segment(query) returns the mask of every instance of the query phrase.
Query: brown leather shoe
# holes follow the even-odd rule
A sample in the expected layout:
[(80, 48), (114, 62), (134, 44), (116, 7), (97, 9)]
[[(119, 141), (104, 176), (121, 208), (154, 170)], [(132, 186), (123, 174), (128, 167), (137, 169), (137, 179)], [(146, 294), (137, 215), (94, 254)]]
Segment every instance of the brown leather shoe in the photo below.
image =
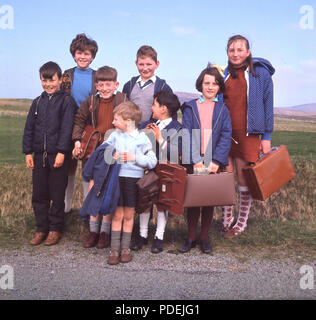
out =
[(41, 232), (36, 232), (35, 236), (30, 240), (30, 244), (33, 245), (38, 245), (42, 243), (45, 239), (47, 237), (47, 233)]
[(97, 245), (97, 248), (100, 249), (106, 248), (110, 246), (110, 235), (105, 232), (101, 232), (99, 238)]
[(84, 249), (85, 248), (89, 248), (94, 247), (97, 243), (99, 238), (99, 234), (94, 232), (90, 232), (88, 236), (88, 237), (83, 244)]
[(131, 261), (132, 259), (131, 250), (128, 248), (124, 248), (121, 250), (121, 254), (120, 261), (123, 263), (127, 263)]
[(57, 244), (61, 237), (61, 236), (60, 232), (54, 231), (50, 231), (46, 240), (44, 244), (45, 246), (49, 246)]
[(111, 250), (110, 253), (108, 260), (108, 264), (113, 265), (115, 265), (119, 263), (120, 261), (119, 256), (120, 258), (120, 253), (119, 251), (114, 249), (115, 250)]

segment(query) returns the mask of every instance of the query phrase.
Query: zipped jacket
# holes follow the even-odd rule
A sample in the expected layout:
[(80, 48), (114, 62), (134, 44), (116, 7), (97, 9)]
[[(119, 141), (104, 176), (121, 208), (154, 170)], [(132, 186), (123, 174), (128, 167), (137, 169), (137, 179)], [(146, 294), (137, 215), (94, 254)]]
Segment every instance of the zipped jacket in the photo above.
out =
[(71, 147), (71, 137), (74, 120), (74, 116), (77, 108), (76, 104), (73, 98), (63, 90), (60, 90), (52, 95), (48, 95), (45, 91), (37, 98), (33, 101), (28, 114), (25, 126), (22, 143), (23, 149), (23, 153), (28, 154), (43, 152), (52, 153), (57, 153), (59, 152), (64, 154), (70, 151)]
[(204, 157), (201, 153), (201, 123), (196, 100), (192, 100), (184, 103), (181, 108), (183, 113), (182, 124), (182, 143), (184, 146), (182, 156), (182, 160), (183, 164), (195, 164), (203, 161), (206, 166), (212, 161), (217, 164), (227, 166), (228, 164), (228, 155), (230, 150), (232, 129), (231, 125), (231, 121), (228, 109), (224, 103), (220, 101), (215, 103), (212, 121), (212, 135), (208, 143)]
[[(254, 73), (259, 77), (255, 77), (249, 72), (249, 68), (245, 72), (245, 78), (247, 82), (248, 112), (247, 110), (247, 133), (254, 134), (261, 134), (263, 140), (270, 140), (274, 122), (273, 101), (273, 86), (272, 75), (274, 74), (275, 70), (269, 61), (261, 58), (253, 58)], [(224, 73), (225, 81), (228, 79), (230, 75), (227, 67)], [(221, 100), (224, 98), (221, 95)]]

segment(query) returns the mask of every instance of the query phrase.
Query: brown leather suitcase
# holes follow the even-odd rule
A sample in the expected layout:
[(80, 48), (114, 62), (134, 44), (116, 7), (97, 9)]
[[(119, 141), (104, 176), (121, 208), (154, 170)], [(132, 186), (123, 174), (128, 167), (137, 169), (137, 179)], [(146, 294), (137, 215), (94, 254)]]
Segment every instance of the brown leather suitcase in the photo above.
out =
[(186, 180), (186, 184), (183, 207), (196, 207), (211, 206), (234, 205), (236, 202), (236, 196), (234, 178), (234, 173), (222, 172), (221, 173), (211, 174), (188, 174)]
[(159, 186), (159, 178), (157, 174), (156, 174), (154, 170), (149, 170), (145, 172), (144, 176), (137, 181), (136, 186), (137, 184), (138, 194), (138, 199), (136, 209), (136, 213), (140, 214), (141, 213), (142, 213), (147, 209), (152, 207), (152, 205), (158, 202)]
[(164, 209), (175, 215), (183, 215), (183, 205), (184, 193), (186, 182), (186, 169), (180, 165), (167, 163), (159, 163), (156, 167), (156, 172), (159, 177), (159, 191), (158, 204)]
[(261, 158), (253, 165), (247, 166), (243, 168), (243, 172), (246, 179), (249, 190), (253, 198), (257, 200), (264, 200), (278, 190), (295, 176), (294, 168), (293, 168), (287, 148), (284, 144), (278, 147), (272, 148), (271, 152)]

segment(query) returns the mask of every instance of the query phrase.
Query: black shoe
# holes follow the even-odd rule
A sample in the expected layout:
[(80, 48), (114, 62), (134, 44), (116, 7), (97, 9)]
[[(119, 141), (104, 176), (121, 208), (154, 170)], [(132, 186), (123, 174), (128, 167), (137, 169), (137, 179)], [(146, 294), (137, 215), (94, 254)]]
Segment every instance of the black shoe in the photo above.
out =
[(152, 253), (159, 253), (163, 251), (163, 240), (161, 240), (156, 237), (155, 238), (153, 241), (152, 247), (151, 250)]
[(131, 250), (137, 251), (143, 248), (142, 247), (142, 246), (147, 244), (148, 243), (148, 239), (141, 236), (139, 236), (135, 242), (130, 248), (131, 248)]
[(178, 248), (178, 251), (182, 253), (185, 253), (189, 251), (196, 246), (196, 241), (193, 241), (189, 239), (186, 239), (184, 243), (183, 245), (182, 243), (182, 246)]
[(209, 240), (200, 240), (200, 247), (202, 252), (208, 254), (212, 252), (212, 248), (210, 243)]

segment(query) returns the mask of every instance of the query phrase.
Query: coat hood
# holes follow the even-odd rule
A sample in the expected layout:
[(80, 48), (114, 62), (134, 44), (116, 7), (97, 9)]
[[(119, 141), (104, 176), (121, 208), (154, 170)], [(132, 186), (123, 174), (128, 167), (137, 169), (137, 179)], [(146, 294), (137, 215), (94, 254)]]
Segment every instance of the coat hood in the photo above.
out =
[(267, 60), (262, 58), (253, 58), (253, 65), (256, 66), (261, 66), (265, 68), (271, 75), (272, 76), (275, 72), (275, 70), (271, 63)]

